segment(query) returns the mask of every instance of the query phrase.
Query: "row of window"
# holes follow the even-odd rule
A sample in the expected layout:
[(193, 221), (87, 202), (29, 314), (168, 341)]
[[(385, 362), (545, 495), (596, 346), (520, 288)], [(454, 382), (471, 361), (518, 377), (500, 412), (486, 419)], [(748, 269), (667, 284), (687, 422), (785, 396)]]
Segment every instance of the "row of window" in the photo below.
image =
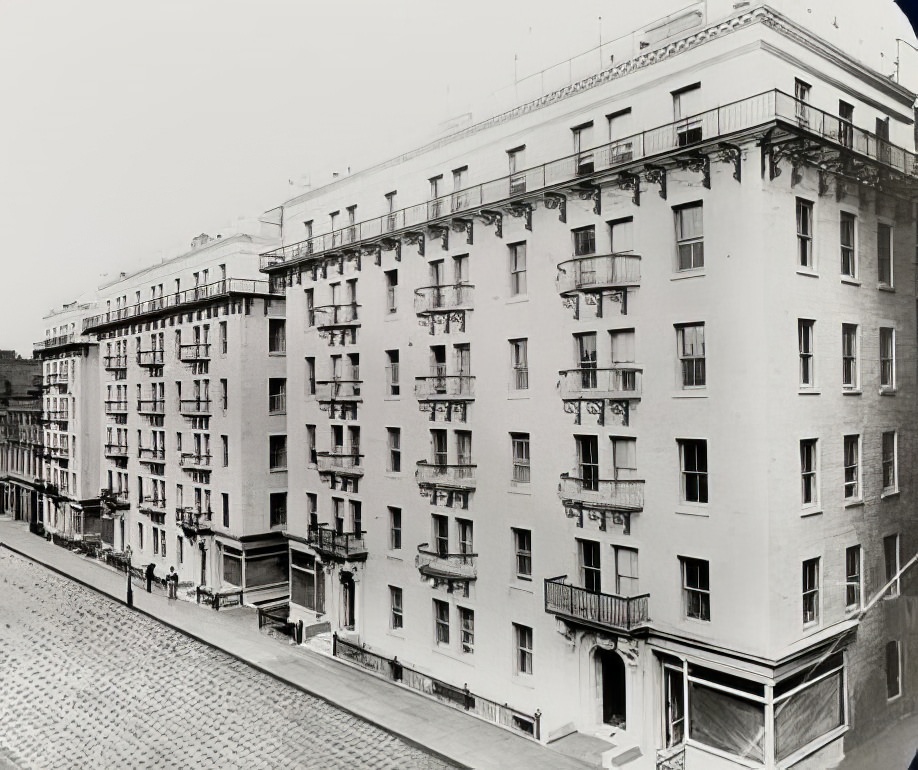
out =
[[(845, 435), (843, 441), (843, 492), (846, 502), (856, 502), (862, 500), (864, 496), (862, 465), (862, 437), (857, 434)], [(816, 438), (800, 440), (801, 499), (803, 507), (818, 506), (820, 497), (820, 462), (819, 443)], [(898, 440), (896, 431), (886, 431), (881, 433), (881, 490), (883, 495), (895, 494), (898, 490), (898, 465), (897, 458)]]
[[(843, 323), (841, 330), (841, 383), (844, 390), (858, 392), (861, 388), (861, 331), (857, 324)], [(808, 389), (816, 388), (817, 383), (817, 374), (815, 362), (815, 335), (816, 321), (809, 319), (798, 319), (799, 383), (801, 388)], [(879, 366), (879, 382), (881, 390), (890, 392), (896, 389), (896, 336), (895, 329), (891, 327), (880, 327), (878, 331)]]

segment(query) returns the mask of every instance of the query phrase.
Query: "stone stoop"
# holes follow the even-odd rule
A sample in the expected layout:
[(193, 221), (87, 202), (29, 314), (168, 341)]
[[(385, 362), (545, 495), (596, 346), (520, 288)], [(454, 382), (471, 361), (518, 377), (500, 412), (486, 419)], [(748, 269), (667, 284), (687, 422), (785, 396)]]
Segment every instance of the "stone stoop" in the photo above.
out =
[(313, 651), (327, 656), (332, 658), (332, 632), (326, 631), (311, 636), (304, 639), (303, 646)]

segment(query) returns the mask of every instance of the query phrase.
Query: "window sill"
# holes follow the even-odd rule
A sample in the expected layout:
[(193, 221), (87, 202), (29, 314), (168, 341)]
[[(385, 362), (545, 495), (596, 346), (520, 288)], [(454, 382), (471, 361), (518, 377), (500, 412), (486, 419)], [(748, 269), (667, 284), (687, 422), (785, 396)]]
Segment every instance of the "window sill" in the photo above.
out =
[(529, 399), (530, 395), (527, 390), (511, 390), (507, 396), (508, 400), (518, 400)]
[(896, 497), (898, 497), (901, 491), (896, 488), (882, 491), (880, 495), (880, 500)]
[(508, 489), (508, 494), (514, 494), (527, 496), (531, 496), (532, 493), (530, 488), (528, 484), (515, 484), (511, 481), (511, 485)]
[(882, 291), (891, 293), (895, 293), (895, 287), (888, 284), (879, 283), (877, 287), (879, 291)]
[(677, 508), (674, 512), (678, 515), (682, 515), (705, 518), (710, 518), (710, 513), (705, 509), (701, 508), (697, 509), (685, 508)]
[(862, 506), (864, 505), (864, 500), (861, 498), (857, 499), (844, 502), (844, 508), (852, 508)]
[(527, 582), (531, 582), (531, 580), (527, 578), (522, 578), (518, 577), (517, 580), (524, 584), (512, 584), (508, 587), (512, 590), (519, 591), (523, 593), (531, 595), (534, 594), (534, 589), (530, 586), (525, 584)]
[(399, 472), (393, 471), (387, 471), (384, 473), (384, 477), (389, 478), (395, 479), (399, 479), (403, 477), (402, 472), (398, 471)]
[(809, 388), (801, 387), (798, 391), (798, 395), (821, 395), (821, 391), (817, 389), (813, 388)]
[(529, 298), (528, 294), (524, 295), (513, 295), (506, 300), (506, 304), (513, 304), (529, 302)]
[(703, 277), (706, 275), (706, 269), (702, 267), (703, 268), (696, 268), (677, 272), (671, 276), (670, 281), (676, 281), (683, 280), (692, 278)]
[(386, 556), (387, 559), (400, 562), (402, 562), (405, 560), (401, 557), (388, 554)]
[(387, 395), (389, 396), (384, 396), (384, 400), (387, 401), (399, 401), (401, 400), (400, 395)]
[(897, 393), (897, 388), (893, 387), (881, 387), (879, 390), (879, 396), (895, 396)]
[(269, 351), (269, 354), (268, 352), (269, 357), (283, 357), (287, 356), (285, 351), (281, 352)]
[(802, 267), (798, 267), (796, 270), (796, 274), (803, 276), (815, 278), (818, 278), (819, 276), (818, 272), (814, 269)]
[(824, 514), (822, 509), (815, 509), (813, 510), (805, 510), (801, 511), (800, 516), (802, 518), (806, 518), (820, 515)]
[(287, 473), (288, 468), (285, 467), (281, 468), (269, 468), (269, 473), (274, 474)]
[(843, 284), (859, 287), (862, 285), (860, 281), (855, 278), (842, 276), (839, 281)]
[(680, 390), (673, 393), (672, 398), (683, 398), (690, 399), (707, 398), (708, 394), (705, 387), (693, 390)]
[(535, 686), (532, 681), (533, 675), (531, 674), (523, 674), (516, 671), (512, 676), (511, 680), (513, 684), (523, 687), (527, 689), (534, 690)]
[(858, 396), (862, 395), (862, 390), (859, 388), (852, 388), (848, 389), (844, 389), (841, 393), (845, 396)]
[(403, 640), (406, 638), (404, 634), (403, 629), (398, 629), (398, 630), (390, 628), (387, 632), (388, 636), (398, 639)]

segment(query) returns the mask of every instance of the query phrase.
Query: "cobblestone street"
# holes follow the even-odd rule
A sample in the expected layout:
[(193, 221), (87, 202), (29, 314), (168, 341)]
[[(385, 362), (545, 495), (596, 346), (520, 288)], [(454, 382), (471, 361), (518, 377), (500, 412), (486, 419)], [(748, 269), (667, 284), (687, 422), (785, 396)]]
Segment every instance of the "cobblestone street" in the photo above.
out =
[(379, 729), (129, 609), (7, 551), (0, 551), (0, 768), (4, 759), (21, 768), (274, 768), (411, 768), (437, 770), (450, 766)]

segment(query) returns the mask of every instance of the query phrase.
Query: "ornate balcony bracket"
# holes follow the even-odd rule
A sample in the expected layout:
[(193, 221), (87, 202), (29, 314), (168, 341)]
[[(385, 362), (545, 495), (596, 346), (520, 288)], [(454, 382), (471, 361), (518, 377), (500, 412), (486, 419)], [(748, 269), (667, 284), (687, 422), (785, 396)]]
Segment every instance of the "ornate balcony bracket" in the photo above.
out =
[(623, 527), (622, 535), (630, 535), (630, 527), (631, 513), (626, 511), (615, 511), (599, 508), (594, 508), (572, 501), (563, 501), (566, 518), (574, 518), (579, 528), (584, 528), (584, 512), (586, 512), (588, 520), (599, 522), (599, 531), (607, 531), (609, 522)]
[(467, 422), (468, 410), (468, 403), (461, 401), (421, 401), (419, 404), (419, 411), (423, 413), (429, 413), (429, 420), (436, 423), (438, 415), (442, 416), (444, 422)]
[(732, 163), (734, 167), (733, 178), (738, 182), (742, 183), (742, 149), (737, 145), (722, 141), (719, 145), (721, 152), (717, 154), (716, 158), (719, 162), (728, 163)]
[(358, 407), (356, 402), (320, 401), (318, 404), (320, 411), (327, 412), (330, 419), (351, 420), (356, 420)]
[(513, 218), (524, 218), (524, 226), (527, 231), (532, 231), (532, 220), (533, 204), (525, 202), (514, 202), (509, 205), (506, 210)]
[(544, 204), (547, 209), (558, 209), (559, 213), (559, 221), (563, 223), (567, 223), (567, 197), (565, 194), (556, 192), (546, 192), (544, 196)]
[(562, 404), (565, 413), (574, 415), (574, 425), (581, 425), (584, 412), (587, 414), (596, 416), (598, 425), (605, 426), (606, 406), (608, 406), (610, 413), (620, 418), (622, 427), (628, 427), (630, 423), (630, 404), (629, 400), (582, 397), (584, 398), (565, 399)]
[(443, 333), (450, 333), (454, 331), (461, 332), (465, 332), (466, 328), (466, 310), (463, 309), (459, 310), (451, 310), (444, 312), (431, 313), (428, 317), (419, 319), (419, 325), (424, 326), (429, 328), (429, 334), (433, 336), (438, 329), (442, 328)]
[(360, 257), (372, 257), (376, 266), (381, 266), (381, 257), (382, 249), (379, 243), (371, 243), (369, 244), (365, 244), (360, 246), (357, 252)]
[(469, 246), (473, 244), (474, 230), (474, 223), (473, 219), (469, 218), (454, 217), (451, 221), (451, 227), (454, 232), (460, 233), (465, 232), (466, 236), (466, 242)]
[(648, 164), (644, 166), (646, 181), (651, 184), (659, 184), (659, 195), (663, 200), (667, 200), (667, 171), (665, 167), (657, 165)]
[(572, 294), (570, 295), (562, 295), (562, 306), (566, 309), (573, 310), (573, 314), (574, 320), (579, 320), (580, 316), (580, 309), (579, 294)]
[(481, 219), (486, 226), (494, 225), (496, 238), (503, 238), (502, 231), (503, 216), (501, 212), (491, 209), (482, 209), (472, 215)]
[(411, 245), (417, 245), (418, 249), (418, 254), (423, 257), (425, 254), (425, 233), (422, 231), (411, 231), (404, 233), (403, 236), (405, 243)]
[(641, 180), (639, 175), (628, 172), (621, 172), (618, 177), (618, 186), (620, 190), (632, 190), (632, 201), (635, 206), (640, 206), (641, 196)]
[(697, 173), (701, 173), (703, 186), (707, 189), (711, 189), (710, 156), (704, 153), (699, 152), (695, 152), (676, 158), (676, 163), (682, 170), (686, 170)]
[(601, 215), (601, 186), (597, 184), (585, 181), (580, 181), (571, 191), (577, 195), (580, 200), (589, 200), (593, 201), (593, 213), (597, 215)]
[(818, 174), (818, 193), (820, 197), (826, 195), (830, 188), (829, 175), (826, 169), (820, 168)]
[(386, 251), (395, 250), (395, 261), (401, 261), (401, 254), (402, 242), (400, 238), (385, 238), (380, 241), (381, 248)]
[(441, 224), (429, 224), (428, 229), (429, 233), (434, 237), (439, 237), (441, 242), (441, 249), (445, 251), (449, 249), (449, 234), (450, 230), (449, 226)]

